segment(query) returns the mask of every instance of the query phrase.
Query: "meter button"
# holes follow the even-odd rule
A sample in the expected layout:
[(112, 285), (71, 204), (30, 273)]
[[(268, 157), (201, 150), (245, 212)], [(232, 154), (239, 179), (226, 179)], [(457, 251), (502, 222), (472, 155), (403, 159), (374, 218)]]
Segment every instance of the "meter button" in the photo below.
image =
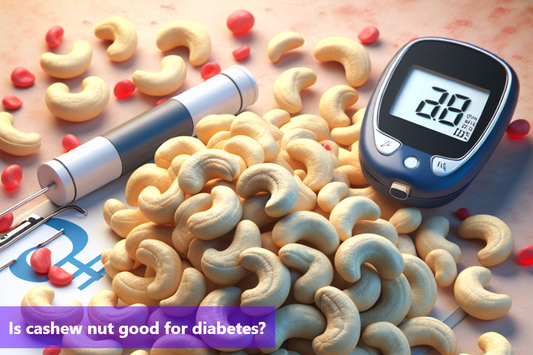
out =
[(374, 131), (375, 141), (376, 147), (379, 152), (384, 155), (390, 155), (394, 153), (399, 148), (401, 144), (397, 141), (377, 131)]
[(431, 166), (433, 174), (440, 176), (446, 176), (450, 174), (454, 171), (461, 165), (462, 161), (453, 160), (437, 157), (433, 157)]
[(389, 191), (390, 195), (399, 200), (405, 200), (408, 198), (411, 189), (410, 186), (397, 182), (393, 182), (391, 186)]
[(404, 159), (404, 166), (408, 169), (414, 169), (418, 166), (419, 162), (416, 156), (409, 156)]

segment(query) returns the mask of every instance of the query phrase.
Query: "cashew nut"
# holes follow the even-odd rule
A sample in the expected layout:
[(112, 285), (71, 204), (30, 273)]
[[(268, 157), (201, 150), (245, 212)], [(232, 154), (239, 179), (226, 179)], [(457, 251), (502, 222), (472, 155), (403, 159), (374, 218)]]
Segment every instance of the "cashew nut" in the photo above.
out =
[(190, 156), (191, 155), (185, 154), (180, 154), (173, 159), (171, 165), (168, 169), (168, 170), (169, 175), (172, 181), (176, 180), (182, 165)]
[(29, 324), (43, 324), (48, 323), (52, 320), (57, 324), (61, 325), (68, 324), (76, 324), (80, 323), (84, 316), (84, 313), (81, 302), (76, 300), (68, 303), (62, 307), (55, 307), (51, 304), (55, 296), (54, 290), (49, 286), (36, 286), (28, 291), (24, 296), (21, 302), (21, 313), (25, 321)]
[(276, 80), (274, 84), (274, 98), (280, 107), (290, 113), (296, 113), (302, 110), (302, 100), (299, 93), (304, 89), (313, 85), (317, 79), (316, 73), (312, 69), (301, 67), (297, 68), (292, 68), (282, 73)]
[(360, 220), (356, 222), (352, 230), (352, 235), (355, 236), (366, 233), (370, 233), (379, 235), (389, 240), (395, 245), (398, 243), (398, 234), (394, 227), (387, 221), (379, 218), (375, 221), (367, 220)]
[(316, 206), (317, 196), (311, 189), (304, 185), (300, 177), (295, 174), (294, 178), (298, 186), (299, 193), (299, 197), (297, 203), (291, 211), (293, 213), (299, 211), (312, 211)]
[(325, 315), (327, 319), (327, 326), (324, 333), (313, 339), (313, 349), (317, 355), (350, 354), (356, 347), (361, 329), (361, 324), (358, 310), (350, 298), (341, 291), (334, 287), (328, 286), (320, 289), (316, 292), (315, 298), (315, 302), (318, 307)]
[(449, 231), (449, 222), (445, 217), (439, 216), (435, 216), (428, 219), (422, 223), (416, 234), (415, 241), (416, 248), (419, 255), (424, 260), (430, 252), (436, 249), (443, 249), (449, 252), (453, 257), (457, 264), (461, 260), (462, 254), (461, 250), (458, 245), (445, 239)]
[(178, 156), (183, 154), (192, 155), (198, 152), (205, 150), (206, 146), (198, 139), (193, 137), (180, 136), (178, 137), (172, 138), (163, 143), (156, 151), (154, 161), (158, 167), (167, 169), (171, 166), (174, 159)]
[(211, 39), (206, 29), (202, 26), (194, 22), (182, 20), (177, 20), (165, 24), (159, 31), (156, 38), (156, 46), (162, 51), (168, 51), (179, 46), (187, 46), (190, 52), (189, 57), (190, 65), (197, 66), (204, 64), (209, 58), (211, 51)]
[(502, 294), (497, 294), (483, 289), (491, 279), (491, 274), (490, 270), (484, 267), (475, 266), (464, 269), (457, 277), (454, 287), (454, 294), (456, 300), (463, 310), (473, 317), (484, 320), (491, 320), (496, 319), (506, 314), (511, 307), (511, 299), (508, 295)]
[(109, 225), (113, 231), (123, 238), (126, 238), (133, 229), (140, 225), (141, 225), (151, 221), (145, 217), (139, 209), (129, 209), (125, 208), (117, 211), (111, 215), (110, 221)]
[(244, 112), (237, 116), (232, 123), (230, 129), (230, 133), (231, 137), (242, 135), (250, 137), (260, 144), (264, 152), (266, 162), (271, 161), (277, 157), (279, 150), (278, 144), (270, 128), (274, 127), (257, 115), (251, 112)]
[(176, 55), (170, 55), (163, 58), (161, 62), (161, 70), (155, 73), (138, 70), (135, 71), (132, 76), (132, 80), (138, 90), (145, 94), (152, 96), (163, 96), (168, 95), (179, 89), (185, 81), (187, 72), (185, 63), (181, 57)]
[(51, 113), (64, 120), (75, 122), (81, 122), (89, 120), (100, 114), (104, 109), (109, 101), (110, 93), (108, 86), (103, 80), (95, 76), (91, 76), (84, 79), (82, 83), (83, 92), (77, 93), (70, 93), (69, 87), (63, 83), (55, 83), (49, 86), (45, 94), (45, 102)]
[(137, 276), (128, 271), (122, 271), (113, 278), (112, 288), (116, 295), (123, 301), (128, 304), (133, 304), (140, 303), (149, 306), (158, 306), (159, 301), (148, 296), (147, 291), (148, 286), (154, 281), (154, 277), (150, 277), (146, 278)]
[(273, 252), (274, 254), (278, 254), (280, 249), (274, 242), (272, 238), (272, 231), (268, 231), (261, 234), (261, 241), (262, 247)]
[(344, 111), (349, 107), (355, 104), (358, 100), (359, 96), (356, 90), (351, 87), (344, 85), (337, 85), (327, 90), (322, 96), (319, 103), (319, 108), (320, 116), (324, 118), (327, 121), (330, 128), (345, 127), (350, 125), (351, 121)]
[(231, 133), (228, 131), (220, 131), (213, 135), (209, 141), (208, 140), (207, 147), (209, 149), (218, 149), (223, 150), (225, 144), (231, 137)]
[(436, 280), (431, 270), (426, 263), (418, 257), (406, 254), (402, 254), (405, 265), (404, 274), (408, 281), (411, 289), (412, 297), (412, 303), (408, 313), (406, 316), (408, 319), (421, 316), (427, 316), (432, 310), (437, 300), (438, 292)]
[(354, 303), (359, 311), (362, 312), (366, 311), (375, 305), (381, 293), (381, 280), (378, 273), (376, 272), (374, 268), (367, 264), (362, 264), (361, 269), (361, 278), (355, 283), (347, 288), (343, 291)]
[(110, 261), (110, 255), (112, 251), (112, 249), (104, 249), (101, 254), (101, 261), (104, 266), (105, 273), (112, 279), (121, 271), (113, 267), (113, 266)]
[(323, 187), (319, 192), (317, 198), (317, 202), (321, 209), (327, 212), (331, 212), (336, 205), (343, 199), (348, 195), (348, 187), (345, 183), (341, 182), (330, 182)]
[(153, 222), (161, 224), (174, 224), (174, 216), (175, 212), (181, 203), (184, 201), (185, 197), (178, 184), (177, 180), (174, 181), (165, 193), (161, 193), (157, 187), (153, 186), (149, 186), (142, 190), (138, 198), (138, 202), (139, 208), (143, 215)]
[(176, 225), (172, 237), (173, 244), (180, 256), (187, 257), (190, 243), (196, 237), (188, 230), (187, 223), (189, 217), (196, 213), (205, 211), (211, 207), (211, 195), (206, 193), (200, 193), (184, 201), (178, 208), (175, 213), (174, 218)]
[(390, 241), (383, 237), (373, 234), (361, 234), (356, 237), (348, 239), (340, 245), (335, 256), (335, 267), (344, 280), (351, 282), (357, 282), (361, 277), (361, 265), (366, 262), (374, 266), (377, 270), (382, 278), (388, 280), (392, 280), (400, 276), (404, 269), (404, 261), (401, 255), (394, 245)]
[(329, 37), (320, 41), (316, 46), (314, 50), (314, 55), (316, 59), (322, 62), (335, 61), (341, 63), (344, 67), (347, 80), (350, 86), (357, 87), (362, 86), (369, 78), (371, 69), (370, 58), (365, 47), (359, 43), (349, 38), (339, 37)]
[[(413, 241), (409, 235), (405, 234), (401, 234), (398, 236), (398, 240), (397, 247), (401, 254), (407, 254), (415, 256), (419, 256), (417, 254), (415, 245)], [(427, 256), (426, 258), (426, 263), (427, 261)]]
[(344, 173), (347, 177), (351, 185), (361, 186), (368, 185), (368, 183), (362, 172), (359, 160), (359, 153), (357, 149), (351, 152), (341, 148), (339, 151), (339, 163), (341, 166), (337, 169)]
[(107, 225), (110, 226), (111, 220), (112, 215), (121, 210), (123, 210), (127, 209), (127, 207), (123, 202), (116, 199), (108, 199), (104, 204), (103, 209), (103, 213), (104, 221), (105, 219)]
[(88, 304), (87, 313), (90, 320), (93, 325), (106, 325), (110, 323), (119, 324), (130, 324), (134, 323), (144, 324), (148, 318), (149, 314), (149, 310), (145, 305), (137, 304), (127, 307), (115, 308), (119, 301), (117, 296), (113, 291), (107, 290), (102, 290), (95, 294), (90, 300)]
[[(123, 350), (122, 345), (118, 342), (112, 339), (98, 340), (94, 340), (86, 334), (87, 330), (85, 329), (78, 334), (68, 333), (63, 336), (62, 341), (62, 348), (67, 355), (123, 355)], [(85, 348), (81, 347), (85, 345)], [(97, 347), (101, 345), (101, 348)]]
[[(514, 353), (511, 345), (507, 339), (498, 333), (494, 332), (487, 332), (482, 335), (478, 340), (478, 345), (482, 351), (486, 353), (486, 355), (514, 355)], [(469, 355), (467, 354), (460, 354), (463, 355)]]
[(243, 158), (246, 163), (248, 167), (265, 162), (265, 154), (263, 149), (261, 145), (254, 139), (250, 137), (242, 135), (238, 135), (230, 138), (224, 146), (224, 150), (232, 154), (238, 155)]
[(282, 247), (290, 243), (295, 243), (301, 241), (307, 242), (326, 255), (330, 255), (336, 252), (339, 245), (339, 237), (332, 224), (324, 217), (312, 211), (297, 211), (286, 216), (277, 223), (272, 231), (272, 238), (274, 242), (278, 247)]
[(478, 260), (482, 265), (487, 267), (497, 265), (503, 262), (509, 257), (512, 252), (514, 244), (513, 234), (507, 225), (497, 217), (489, 215), (477, 215), (466, 218), (457, 229), (458, 233), (462, 238), (469, 239), (482, 239), (488, 244), (478, 252)]
[(94, 33), (97, 38), (104, 40), (109, 40), (114, 42), (107, 48), (107, 56), (114, 62), (123, 62), (132, 57), (136, 49), (138, 40), (138, 39), (136, 30), (132, 22), (125, 18), (117, 16), (113, 16), (102, 21), (97, 24), (94, 29)]
[[(209, 249), (214, 249), (218, 251), (221, 251), (229, 247), (230, 243), (225, 241), (223, 237), (212, 240), (203, 240), (196, 238), (190, 242), (187, 258), (196, 269), (202, 271), (202, 261), (204, 253)], [(211, 280), (210, 278), (206, 278), (209, 280), (215, 282), (215, 280)]]
[(116, 243), (111, 252), (109, 256), (110, 261), (114, 268), (120, 271), (129, 271), (138, 267), (141, 265), (135, 258), (131, 258), (128, 253), (125, 247), (126, 242), (125, 238)]
[(331, 212), (329, 220), (336, 230), (341, 241), (345, 241), (353, 236), (352, 231), (355, 224), (358, 220), (375, 220), (379, 218), (381, 212), (380, 209), (376, 203), (369, 199), (364, 197), (348, 197), (339, 202), (333, 209)]
[(303, 114), (298, 116), (292, 117), (289, 123), (287, 123), (280, 128), (284, 133), (286, 133), (294, 129), (300, 128), (308, 130), (314, 133), (317, 137), (317, 141), (326, 140), (330, 134), (330, 130), (327, 122), (321, 117), (309, 114)]
[(431, 346), (442, 355), (455, 355), (457, 346), (455, 334), (451, 328), (444, 323), (432, 317), (417, 317), (408, 320), (399, 327), (406, 337), (408, 339), (410, 347), (422, 345)]
[(81, 40), (74, 42), (71, 53), (65, 55), (61, 55), (49, 52), (43, 54), (40, 59), (40, 64), (42, 68), (48, 75), (62, 79), (68, 79), (76, 77), (84, 73), (91, 63), (92, 57), (92, 49), (90, 44), (84, 40)]
[[(370, 186), (365, 188), (354, 188), (349, 190), (348, 197), (356, 196), (360, 196), (369, 198), (377, 204), (381, 210), (381, 215), (380, 217), (388, 221), (396, 211), (404, 206), (384, 196), (373, 188)], [(339, 171), (342, 167), (338, 168)]]
[(207, 344), (200, 339), (190, 334), (167, 334), (159, 338), (152, 346), (150, 355), (216, 355), (219, 353), (215, 349), (209, 348)]
[(304, 38), (299, 34), (295, 32), (289, 31), (285, 31), (277, 34), (269, 41), (267, 49), (267, 54), (271, 62), (275, 63), (279, 61), (281, 57), (286, 51), (300, 47), (304, 44)]
[(12, 155), (19, 156), (27, 156), (33, 154), (39, 150), (41, 146), (42, 139), (40, 135), (36, 133), (25, 133), (14, 128), (13, 125), (13, 117), (10, 113), (4, 112), (0, 112), (0, 150)]
[(447, 251), (443, 249), (437, 249), (430, 252), (426, 257), (425, 261), (429, 268), (434, 272), (436, 281), (440, 286), (445, 287), (452, 285), (455, 280), (457, 276), (457, 266), (451, 254)]
[(263, 115), (263, 119), (265, 120), (274, 126), (278, 127), (279, 128), (290, 121), (291, 117), (289, 113), (287, 111), (280, 109), (274, 109), (269, 111)]
[(132, 206), (138, 206), (138, 198), (142, 191), (147, 187), (152, 186), (158, 189), (160, 193), (164, 193), (169, 189), (172, 184), (170, 177), (166, 168), (159, 167), (155, 164), (149, 163), (150, 164), (145, 164), (135, 170), (128, 180), (125, 191), (126, 202)]
[(160, 225), (150, 222), (136, 227), (130, 232), (125, 240), (124, 248), (130, 258), (136, 260), (136, 253), (139, 246), (141, 242), (148, 239), (157, 240), (165, 243), (170, 246), (173, 246), (172, 239), (172, 235), (174, 228), (173, 226)]
[(253, 222), (260, 228), (261, 228), (280, 219), (276, 217), (272, 217), (267, 214), (265, 209), (267, 204), (271, 197), (271, 194), (264, 194), (262, 195), (256, 195), (251, 197), (244, 200), (243, 205), (243, 211), (242, 220), (249, 220)]
[(235, 118), (235, 115), (225, 114), (219, 115), (209, 115), (200, 120), (196, 126), (195, 132), (197, 136), (204, 144), (208, 143), (212, 136), (221, 131), (229, 131), (232, 123)]
[[(348, 188), (350, 187), (350, 183), (349, 180), (346, 175), (337, 168), (336, 168), (334, 172), (334, 176), (332, 180), (332, 182), (341, 182), (345, 184)], [(348, 194), (350, 194), (350, 190), (348, 190)]]
[(344, 127), (339, 127), (332, 129), (331, 135), (333, 140), (338, 143), (348, 146), (352, 145), (357, 148), (358, 144), (354, 144), (360, 139), (360, 133), (362, 122), (366, 109), (362, 108), (355, 113), (352, 117), (351, 121), (351, 125)]
[(297, 139), (288, 143), (286, 147), (286, 151), (291, 158), (304, 163), (307, 173), (303, 183), (315, 192), (317, 192), (328, 183), (332, 180), (334, 173), (334, 165), (329, 152), (324, 147), (314, 140), (308, 139)]
[(414, 208), (403, 208), (396, 211), (389, 221), (394, 227), (397, 230), (398, 234), (408, 234), (413, 232), (417, 230), (422, 222), (422, 214), (418, 209)]
[[(206, 294), (207, 290), (206, 281), (204, 275), (193, 267), (184, 269), (179, 286), (175, 294), (168, 298), (161, 300), (160, 306), (165, 314), (174, 317), (185, 316), (194, 313)], [(187, 309), (181, 308), (172, 308), (175, 307), (191, 307)]]
[(370, 324), (364, 331), (361, 336), (363, 341), (370, 346), (380, 349), (383, 355), (410, 355), (411, 353), (409, 342), (402, 331), (391, 323), (387, 322), (375, 322), (377, 323)]

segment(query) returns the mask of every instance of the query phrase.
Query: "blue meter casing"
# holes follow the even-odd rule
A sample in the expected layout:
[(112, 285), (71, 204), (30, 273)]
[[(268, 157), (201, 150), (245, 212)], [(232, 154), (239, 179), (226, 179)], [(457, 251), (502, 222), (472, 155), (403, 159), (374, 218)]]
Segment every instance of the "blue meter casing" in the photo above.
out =
[(487, 51), (467, 43), (444, 38), (428, 37), (415, 40), (401, 48), (385, 69), (368, 104), (362, 124), (359, 143), (359, 153), (362, 170), (367, 180), (375, 189), (391, 199), (409, 206), (426, 208), (444, 205), (458, 197), (471, 183), (495, 150), (511, 120), (519, 96), (519, 81), (513, 69), (501, 59)]

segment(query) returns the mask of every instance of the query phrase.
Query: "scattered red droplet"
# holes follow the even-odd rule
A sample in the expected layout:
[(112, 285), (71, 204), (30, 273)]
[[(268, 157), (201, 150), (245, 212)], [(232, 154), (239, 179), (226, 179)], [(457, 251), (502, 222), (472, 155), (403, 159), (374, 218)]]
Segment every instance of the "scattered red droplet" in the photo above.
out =
[(51, 266), (51, 250), (45, 247), (36, 250), (32, 255), (30, 259), (30, 265), (37, 273), (42, 274), (47, 274)]
[(331, 151), (331, 147), (327, 144), (322, 144), (322, 145), (326, 150)]
[(81, 144), (78, 138), (75, 136), (71, 134), (66, 134), (68, 135), (65, 135), (62, 141), (62, 145), (65, 149), (67, 152), (81, 145)]
[(69, 284), (72, 280), (73, 279), (73, 275), (69, 273), (60, 267), (53, 265), (55, 266), (51, 266), (48, 272), (48, 278), (51, 283), (56, 286), (65, 286)]
[(519, 251), (517, 256), (518, 262), (522, 265), (532, 265), (533, 263), (533, 245), (530, 245), (523, 248)]
[(134, 84), (129, 80), (125, 79), (120, 81), (115, 85), (114, 90), (114, 95), (119, 99), (123, 99), (127, 98), (132, 95), (136, 88)]
[(9, 213), (1, 217), (0, 218), (0, 233), (3, 232), (4, 232), (10, 229), (13, 223), (14, 217), (12, 212)]
[(472, 215), (471, 211), (467, 208), (461, 208), (454, 212), (454, 213), (459, 219), (463, 221), (464, 220)]
[(21, 181), (22, 177), (22, 168), (18, 165), (14, 164), (5, 168), (1, 174), (0, 178), (3, 185), (8, 189), (16, 189), (19, 185)]
[(166, 99), (161, 99), (156, 102), (155, 105), (156, 106), (157, 106), (168, 100), (168, 98), (164, 98)]
[(54, 26), (48, 30), (45, 36), (45, 39), (47, 43), (50, 48), (57, 48), (60, 44), (62, 42), (62, 38), (64, 33), (64, 29), (60, 26)]
[(200, 73), (202, 78), (204, 79), (204, 81), (220, 73), (221, 70), (220, 65), (214, 62), (210, 62), (205, 64), (202, 68)]
[(365, 28), (358, 34), (358, 38), (362, 44), (372, 44), (376, 42), (379, 36), (379, 30), (374, 26), (369, 26)]
[(18, 97), (14, 96), (5, 96), (2, 101), (3, 106), (7, 109), (11, 110), (15, 110), (21, 107), (22, 106), (22, 102)]
[(11, 79), (15, 87), (20, 88), (24, 88), (29, 87), (33, 85), (35, 80), (35, 76), (27, 69), (22, 67), (17, 67), (12, 71), (11, 75)]
[(227, 25), (228, 29), (236, 35), (243, 34), (247, 32), (253, 27), (255, 20), (253, 15), (249, 12), (245, 10), (239, 10), (232, 13), (227, 19)]
[(43, 355), (59, 355), (61, 352), (61, 348), (58, 347), (53, 345), (50, 345), (43, 349)]
[(529, 122), (523, 119), (519, 119), (512, 122), (511, 122), (506, 131), (506, 132), (509, 136), (510, 137), (514, 139), (518, 139), (522, 138), (528, 134), (530, 130), (530, 126)]
[(409, 41), (408, 39), (408, 43), (414, 41), (418, 39), (420, 37), (414, 36), (416, 37), (412, 37)]
[(250, 48), (248, 45), (244, 45), (244, 46), (233, 51), (232, 53), (234, 57), (237, 61), (241, 61), (244, 60), (249, 57), (250, 52)]

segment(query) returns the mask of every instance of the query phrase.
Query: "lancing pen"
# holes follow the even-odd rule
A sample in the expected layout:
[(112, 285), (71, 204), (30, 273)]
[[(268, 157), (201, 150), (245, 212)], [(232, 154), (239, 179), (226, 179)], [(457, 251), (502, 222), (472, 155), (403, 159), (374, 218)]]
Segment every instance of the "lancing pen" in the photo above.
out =
[(77, 200), (126, 174), (152, 159), (158, 147), (168, 139), (178, 136), (195, 136), (195, 125), (204, 117), (211, 114), (237, 114), (257, 101), (258, 93), (257, 83), (251, 73), (242, 66), (233, 66), (202, 83), (174, 97), (111, 130), (60, 156), (39, 166), (37, 174), (39, 183), (42, 189), (0, 214), (1, 217), (44, 193), (50, 201), (59, 206), (64, 206)]

